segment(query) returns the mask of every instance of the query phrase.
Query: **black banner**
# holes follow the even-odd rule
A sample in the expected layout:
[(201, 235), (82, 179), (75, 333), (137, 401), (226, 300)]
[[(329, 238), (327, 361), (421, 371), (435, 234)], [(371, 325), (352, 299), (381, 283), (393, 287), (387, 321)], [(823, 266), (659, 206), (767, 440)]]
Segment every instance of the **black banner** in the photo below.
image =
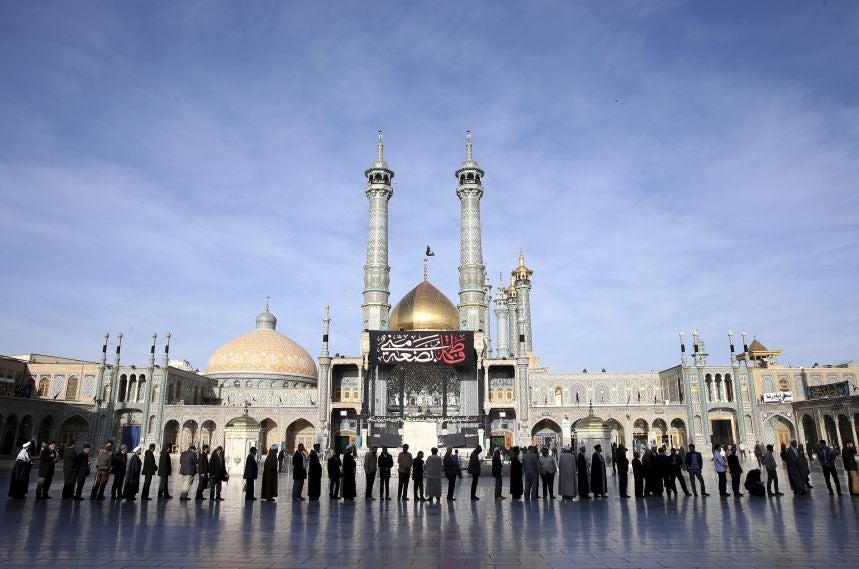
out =
[(810, 386), (808, 388), (808, 399), (817, 399), (839, 397), (845, 397), (849, 395), (849, 383), (845, 381), (824, 385)]
[(473, 331), (454, 331), (432, 332), (404, 331), (400, 332), (388, 331), (370, 331), (369, 365), (426, 364), (442, 364), (460, 366), (474, 365)]

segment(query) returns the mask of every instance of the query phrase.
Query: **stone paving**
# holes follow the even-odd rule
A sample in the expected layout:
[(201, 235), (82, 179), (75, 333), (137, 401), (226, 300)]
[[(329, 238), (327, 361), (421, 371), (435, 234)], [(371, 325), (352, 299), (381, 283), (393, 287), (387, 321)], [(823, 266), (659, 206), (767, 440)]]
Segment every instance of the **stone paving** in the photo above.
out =
[[(431, 505), (410, 501), (364, 502), (362, 480), (356, 503), (327, 500), (327, 480), (323, 480), (323, 500), (318, 503), (294, 503), (288, 498), (292, 483), (287, 474), (280, 475), (280, 502), (244, 502), (239, 481), (231, 481), (225, 491), (226, 502), (179, 502), (178, 477), (172, 478), (174, 500), (143, 502), (78, 502), (61, 500), (61, 472), (51, 491), (54, 500), (34, 501), (35, 474), (27, 501), (0, 500), (0, 568), (34, 566), (252, 568), (277, 567), (419, 567), (423, 568), (496, 567), (632, 568), (693, 567), (855, 567), (859, 556), (859, 497), (829, 495), (818, 469), (811, 476), (815, 487), (810, 497), (753, 498), (716, 497), (714, 474), (705, 476), (713, 497), (618, 499), (611, 475), (609, 499), (577, 502), (492, 500), (492, 478), (481, 478), (478, 503), (468, 499), (469, 479), (457, 486), (457, 501)], [(4, 492), (8, 487), (9, 467), (0, 469)]]

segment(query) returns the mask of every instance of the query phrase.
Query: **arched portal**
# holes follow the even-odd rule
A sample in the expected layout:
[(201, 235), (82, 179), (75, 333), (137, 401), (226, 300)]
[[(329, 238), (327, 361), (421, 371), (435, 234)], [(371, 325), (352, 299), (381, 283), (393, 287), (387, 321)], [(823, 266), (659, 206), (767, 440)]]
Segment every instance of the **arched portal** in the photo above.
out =
[(303, 444), (306, 449), (311, 448), (316, 441), (316, 431), (314, 425), (304, 419), (298, 419), (289, 425), (286, 430), (286, 447), (287, 451), (294, 452), (297, 448), (298, 444)]
[(651, 439), (656, 442), (657, 446), (668, 443), (667, 434), (668, 426), (664, 419), (658, 418), (652, 422), (652, 427), (653, 431), (651, 435)]
[(827, 443), (828, 444), (833, 446), (837, 444), (838, 438), (837, 430), (835, 421), (832, 416), (828, 415), (824, 415), (824, 427), (826, 435)]
[(669, 443), (671, 447), (676, 448), (685, 447), (688, 443), (688, 432), (684, 421), (679, 418), (674, 418), (671, 422), (668, 435), (669, 437)]
[(8, 416), (3, 428), (2, 453), (5, 454), (9, 454), (13, 452), (15, 444), (15, 436), (17, 432), (18, 424), (17, 415), (13, 414)]
[(127, 381), (128, 383), (127, 377), (124, 373), (120, 376), (119, 383), (117, 393), (117, 402), (123, 402), (126, 400), (127, 388)]
[(550, 446), (559, 442), (561, 435), (561, 428), (556, 422), (550, 419), (543, 419), (535, 424), (531, 432), (533, 444), (540, 446), (541, 445)]
[(617, 420), (612, 418), (608, 418), (605, 422), (611, 429), (612, 432), (611, 435), (612, 442), (616, 442), (618, 444), (626, 444), (625, 434), (625, 430), (622, 424)]
[(772, 415), (764, 424), (764, 434), (765, 444), (773, 444), (776, 448), (780, 448), (782, 444), (789, 446), (792, 439), (796, 438), (795, 428), (792, 422), (780, 415)]
[(178, 447), (180, 426), (177, 420), (171, 420), (164, 424), (162, 446), (168, 449), (168, 452), (175, 452), (177, 445)]
[(633, 427), (633, 439), (641, 444), (647, 445), (648, 443), (649, 427), (647, 422), (644, 418), (639, 418), (634, 422)]
[(22, 419), (18, 430), (18, 434), (15, 445), (18, 447), (22, 446), (26, 442), (31, 441), (33, 433), (33, 421), (31, 415), (25, 415)]
[(74, 442), (78, 448), (88, 440), (90, 427), (88, 421), (79, 415), (74, 415), (63, 422), (60, 428), (60, 433), (59, 440), (61, 445), (65, 446), (70, 442)]
[(214, 433), (216, 429), (216, 424), (211, 420), (207, 420), (202, 423), (201, 444), (204, 445), (209, 445), (210, 448), (213, 448), (218, 445), (213, 445), (214, 437)]
[(260, 421), (262, 438), (262, 445), (261, 454), (265, 455), (268, 454), (269, 450), (273, 445), (280, 444), (281, 440), (277, 428), (277, 424), (274, 420), (267, 418)]
[(816, 445), (819, 439), (817, 427), (812, 417), (808, 414), (804, 414), (801, 419), (801, 424), (807, 448), (808, 447), (814, 448)]
[(181, 449), (184, 450), (190, 445), (197, 445), (198, 441), (198, 435), (199, 427), (197, 422), (193, 420), (186, 420), (182, 427), (182, 438)]

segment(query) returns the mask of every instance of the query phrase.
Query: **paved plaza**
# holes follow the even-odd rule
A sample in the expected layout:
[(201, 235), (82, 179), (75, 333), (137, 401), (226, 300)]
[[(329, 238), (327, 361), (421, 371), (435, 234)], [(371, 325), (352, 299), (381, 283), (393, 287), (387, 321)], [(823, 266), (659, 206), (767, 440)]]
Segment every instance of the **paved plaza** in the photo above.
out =
[[(611, 496), (606, 500), (575, 502), (493, 500), (491, 477), (481, 478), (478, 503), (468, 499), (468, 477), (457, 488), (458, 501), (431, 505), (409, 502), (363, 500), (363, 481), (359, 481), (359, 499), (353, 503), (328, 501), (327, 480), (323, 479), (323, 499), (318, 503), (294, 503), (288, 498), (292, 483), (287, 474), (280, 475), (280, 502), (244, 502), (239, 480), (227, 484), (224, 503), (179, 501), (178, 477), (172, 478), (174, 500), (144, 502), (61, 501), (61, 472), (51, 490), (54, 500), (34, 501), (35, 475), (27, 501), (0, 500), (1, 568), (44, 566), (69, 567), (316, 567), (419, 567), (423, 568), (496, 567), (630, 568), (635, 567), (762, 567), (783, 569), (805, 567), (855, 567), (859, 546), (859, 497), (829, 495), (819, 470), (812, 471), (812, 497), (751, 498), (718, 498), (712, 471), (706, 478), (713, 497), (618, 499), (614, 479), (609, 475)], [(3, 483), (8, 484), (8, 466), (1, 471)]]

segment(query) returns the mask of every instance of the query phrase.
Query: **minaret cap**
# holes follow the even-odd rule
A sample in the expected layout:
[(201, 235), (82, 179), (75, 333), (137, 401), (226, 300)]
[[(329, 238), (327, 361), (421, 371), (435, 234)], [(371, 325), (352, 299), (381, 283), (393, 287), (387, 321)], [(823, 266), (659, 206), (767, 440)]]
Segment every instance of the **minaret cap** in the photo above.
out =
[(378, 133), (377, 156), (376, 160), (371, 166), (368, 170), (381, 169), (385, 170), (389, 170), (387, 162), (384, 159), (384, 155), (383, 134), (382, 130), (379, 130)]
[(484, 171), (480, 169), (479, 165), (473, 158), (473, 154), (471, 136), (470, 130), (466, 130), (466, 156), (460, 168), (455, 173), (456, 177), (459, 178), (461, 174), (467, 171), (471, 171), (479, 175), (473, 179), (469, 180), (475, 182), (480, 183), (480, 177), (484, 176)]
[(269, 302), (267, 298), (265, 310), (256, 317), (256, 329), (263, 329), (276, 330), (277, 318), (269, 311)]
[(517, 280), (529, 280), (534, 271), (528, 268), (525, 264), (525, 260), (523, 252), (520, 249), (519, 262), (518, 266), (510, 273)]

